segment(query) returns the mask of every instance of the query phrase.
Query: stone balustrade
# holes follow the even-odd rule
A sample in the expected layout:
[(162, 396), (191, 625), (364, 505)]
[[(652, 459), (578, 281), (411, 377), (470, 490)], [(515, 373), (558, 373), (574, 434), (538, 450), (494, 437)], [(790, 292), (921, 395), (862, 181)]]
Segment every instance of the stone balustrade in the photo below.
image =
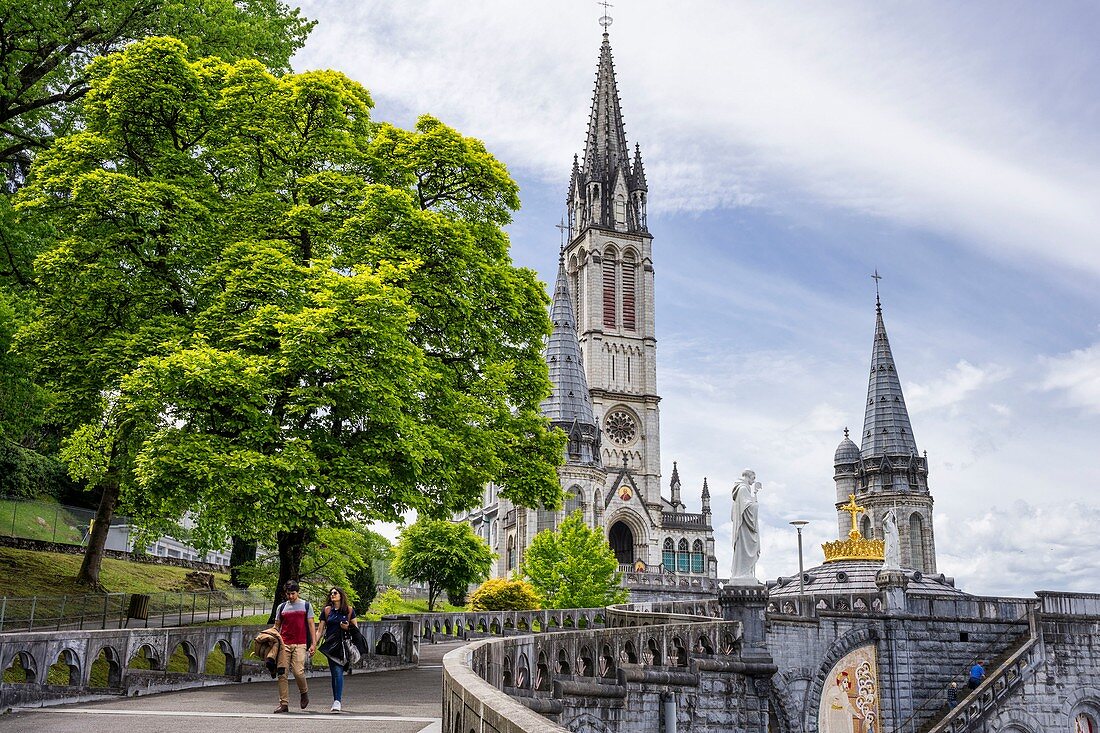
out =
[(573, 629), (585, 629), (606, 626), (605, 610), (601, 608), (561, 609), (510, 611), (442, 612), (388, 616), (382, 620), (400, 620), (412, 622), (419, 629), (420, 637), (429, 642), (435, 641), (442, 636), (473, 640), (489, 636), (541, 633)]
[[(767, 677), (775, 672), (774, 665), (741, 660), (741, 626), (740, 622), (626, 607), (606, 609), (610, 621), (632, 625), (550, 634), (537, 634), (479, 641), (447, 654), (444, 659), (443, 730), (447, 733), (464, 733), (471, 730), (493, 730), (502, 733), (544, 733), (567, 730), (554, 722), (571, 713), (582, 715), (592, 700), (603, 700), (621, 715), (642, 714), (627, 702), (630, 695), (654, 695), (652, 688), (698, 690), (703, 676), (730, 672)], [(692, 620), (669, 624), (670, 614)]]
[[(0, 683), (0, 712), (13, 706), (39, 705), (62, 700), (69, 701), (104, 695), (131, 695), (261, 678), (268, 674), (258, 662), (245, 660), (255, 634), (267, 626), (200, 626), (166, 628), (50, 631), (0, 635), (0, 671), (12, 667), (17, 659), (26, 679), (22, 683)], [(415, 666), (419, 657), (418, 627), (413, 622), (394, 619), (359, 624), (369, 646), (369, 652), (358, 665), (367, 670)], [(59, 662), (68, 669), (67, 685), (51, 684), (48, 679), (49, 668)], [(187, 672), (167, 672), (168, 661), (180, 648), (188, 660)], [(105, 686), (92, 687), (92, 665), (100, 658), (106, 666)], [(219, 650), (225, 659), (223, 669), (206, 669), (207, 662), (213, 650)], [(149, 669), (133, 669), (129, 663), (140, 655), (149, 660)]]

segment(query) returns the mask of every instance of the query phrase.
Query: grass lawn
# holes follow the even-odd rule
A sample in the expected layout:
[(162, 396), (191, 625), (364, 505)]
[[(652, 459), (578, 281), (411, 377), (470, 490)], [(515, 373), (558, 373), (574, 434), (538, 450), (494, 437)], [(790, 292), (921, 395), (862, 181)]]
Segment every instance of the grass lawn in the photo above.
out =
[(55, 500), (41, 499), (34, 501), (24, 501), (0, 500), (0, 532), (16, 537), (73, 544), (80, 544), (88, 527), (90, 517), (95, 513), (91, 510), (87, 511), (88, 517), (78, 516), (61, 507)]
[[(41, 552), (0, 547), (0, 587), (4, 588), (3, 595), (10, 597), (84, 595), (89, 592), (87, 588), (76, 583), (75, 578), (84, 556), (59, 553)], [(104, 558), (101, 572), (101, 583), (108, 592), (153, 594), (181, 589), (189, 569), (179, 567), (131, 562)], [(217, 573), (215, 577), (215, 587), (221, 591), (230, 587), (228, 573)]]

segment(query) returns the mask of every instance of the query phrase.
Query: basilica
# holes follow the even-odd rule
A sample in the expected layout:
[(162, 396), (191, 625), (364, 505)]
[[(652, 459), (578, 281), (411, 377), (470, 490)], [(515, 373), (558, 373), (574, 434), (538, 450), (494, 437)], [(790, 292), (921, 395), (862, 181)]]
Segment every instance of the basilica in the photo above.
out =
[[(927, 455), (918, 449), (877, 290), (863, 427), (856, 436), (845, 428), (833, 461), (838, 537), (822, 547), (824, 559), (762, 583), (751, 571), (728, 577), (716, 562), (709, 488), (704, 478), (699, 489), (699, 512), (689, 511), (675, 462), (665, 495), (662, 489), (654, 311), (655, 257), (646, 215), (648, 189), (640, 147), (627, 145), (606, 22), (583, 156), (574, 158), (566, 202), (569, 235), (559, 254), (546, 356), (553, 392), (541, 406), (546, 417), (569, 437), (559, 477), (566, 497), (563, 511), (536, 510), (513, 506), (488, 486), (482, 506), (464, 517), (498, 552), (497, 575), (511, 575), (537, 531), (554, 528), (566, 513), (581, 510), (588, 525), (602, 529), (619, 560), (632, 601), (652, 602), (605, 609), (608, 628), (579, 632), (555, 652), (552, 641), (517, 640), (512, 656), (500, 649), (502, 676), (484, 670), (480, 677), (565, 729), (579, 733), (626, 733), (637, 730), (738, 731), (766, 733), (1035, 732), (1095, 733), (1100, 714), (1100, 660), (1095, 641), (1100, 624), (1100, 595), (1039, 591), (1034, 598), (979, 597), (965, 592), (938, 568)], [(746, 504), (749, 545), (760, 556), (754, 490)], [(525, 689), (519, 670), (537, 658), (541, 679)], [(735, 540), (735, 566), (745, 559)], [(592, 650), (603, 649), (598, 667)]]
[(555, 528), (564, 516), (580, 509), (588, 526), (602, 528), (617, 557), (634, 599), (674, 593), (680, 588), (713, 587), (719, 572), (715, 551), (709, 488), (704, 478), (698, 490), (698, 511), (689, 511), (676, 463), (664, 495), (662, 489), (654, 307), (655, 272), (653, 242), (646, 216), (648, 190), (640, 146), (628, 147), (609, 38), (603, 35), (583, 156), (574, 158), (566, 202), (569, 240), (561, 248), (551, 311), (553, 329), (545, 354), (554, 391), (542, 406), (543, 414), (568, 436), (565, 463), (558, 471), (565, 498), (563, 510), (526, 509), (499, 497), (494, 486), (487, 486), (482, 507), (464, 517), (497, 553), (496, 576), (510, 575), (522, 562), (524, 552), (539, 531)]

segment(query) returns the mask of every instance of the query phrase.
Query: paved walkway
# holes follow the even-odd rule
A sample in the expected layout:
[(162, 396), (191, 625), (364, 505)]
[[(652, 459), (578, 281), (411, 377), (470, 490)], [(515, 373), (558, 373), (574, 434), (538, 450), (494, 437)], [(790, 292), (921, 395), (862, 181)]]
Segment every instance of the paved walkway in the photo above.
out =
[(310, 678), (310, 707), (304, 711), (297, 708), (297, 689), (291, 681), (291, 714), (271, 714), (278, 701), (275, 680), (220, 686), (137, 697), (41, 708), (22, 708), (0, 718), (0, 728), (6, 733), (83, 733), (87, 731), (108, 731), (112, 733), (214, 733), (222, 730), (237, 733), (308, 733), (312, 731), (353, 731), (367, 733), (437, 733), (441, 732), (442, 655), (464, 643), (422, 644), (420, 666), (415, 669), (345, 676), (344, 713), (337, 715), (328, 713), (332, 698), (329, 680), (326, 676)]

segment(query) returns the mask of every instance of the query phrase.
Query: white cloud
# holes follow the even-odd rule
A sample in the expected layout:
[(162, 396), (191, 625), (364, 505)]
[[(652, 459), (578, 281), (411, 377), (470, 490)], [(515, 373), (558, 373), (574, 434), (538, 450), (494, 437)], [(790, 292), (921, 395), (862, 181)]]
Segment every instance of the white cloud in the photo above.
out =
[[(929, 450), (941, 571), (957, 576), (964, 590), (1022, 594), (1039, 587), (1098, 589), (1100, 574), (1080, 526), (1096, 522), (1095, 509), (1081, 501), (1100, 481), (1100, 467), (1091, 460), (1100, 423), (1100, 344), (1035, 362), (1035, 351), (1056, 352), (1094, 341), (1100, 268), (1100, 113), (1090, 81), (1100, 67), (1094, 29), (1052, 6), (1004, 13), (996, 3), (882, 5), (872, 2), (781, 4), (700, 0), (689, 7), (647, 0), (618, 7), (611, 34), (629, 139), (641, 143), (649, 181), (655, 257), (664, 476), (678, 459), (688, 510), (696, 510), (704, 474), (709, 477), (721, 569), (729, 568), (729, 489), (743, 467), (753, 467), (764, 483), (762, 578), (791, 574), (798, 561), (791, 519), (811, 519), (804, 533), (807, 565), (821, 562), (820, 543), (837, 537), (831, 458), (845, 424), (859, 435), (874, 314), (867, 275), (876, 266), (887, 275), (890, 330), (919, 448)], [(366, 84), (379, 103), (379, 117), (407, 124), (415, 113), (429, 112), (486, 143), (522, 183), (524, 207), (512, 232), (517, 260), (553, 277), (559, 212), (572, 155), (581, 151), (599, 43), (598, 8), (587, 0), (538, 4), (483, 0), (479, 3), (306, 0), (304, 10), (321, 21), (296, 67), (337, 67)], [(1074, 507), (1058, 518), (1053, 508), (997, 509), (1010, 497), (1040, 494), (1046, 506)], [(1065, 420), (1064, 404), (1082, 407), (1081, 419)], [(1051, 536), (1039, 534), (1032, 521), (1056, 528)]]
[(1088, 347), (1053, 357), (1046, 357), (1041, 360), (1046, 370), (1041, 386), (1044, 391), (1062, 391), (1068, 402), (1087, 412), (1100, 414), (1100, 344), (1094, 344)]
[[(937, 518), (937, 540), (940, 568), (948, 567), (955, 575), (959, 587), (976, 594), (1008, 594), (1025, 596), (1036, 590), (1096, 591), (1096, 579), (1100, 573), (1100, 556), (1096, 552), (1096, 528), (1100, 522), (1100, 506), (1081, 502), (1060, 506), (1017, 501), (1009, 507), (991, 507), (980, 515), (965, 517), (941, 513)], [(1043, 587), (1035, 587), (1035, 578), (1044, 578)]]
[[(1057, 72), (1074, 62), (1070, 49), (1053, 48), (1043, 58), (1050, 68), (1020, 70), (1015, 46), (986, 47), (987, 61), (973, 54), (974, 37), (956, 33), (951, 15), (960, 23), (973, 11), (942, 6), (933, 13), (910, 9), (903, 22), (870, 3), (789, 6), (757, 3), (697, 2), (690, 13), (667, 3), (640, 0), (621, 10), (611, 34), (630, 137), (644, 145), (655, 209), (700, 210), (758, 204), (797, 216), (800, 208), (812, 202), (875, 215), (967, 240), (981, 250), (1100, 271), (1099, 177), (1100, 149), (1073, 121), (1089, 118), (1090, 87), (1079, 88), (1081, 108), (1056, 117), (1042, 115), (1029, 102), (1029, 74)], [(297, 60), (298, 67), (338, 66), (368, 85), (379, 99), (413, 112), (430, 111), (485, 140), (508, 162), (563, 187), (572, 153), (580, 151), (599, 39), (589, 3), (579, 0), (540, 6), (499, 1), (459, 6), (444, 0), (409, 3), (311, 1), (303, 8), (323, 21)]]
[(986, 386), (1006, 378), (1010, 371), (997, 365), (975, 366), (964, 359), (959, 361), (950, 371), (931, 382), (910, 384), (905, 390), (910, 413), (917, 413), (957, 406), (973, 393)]

